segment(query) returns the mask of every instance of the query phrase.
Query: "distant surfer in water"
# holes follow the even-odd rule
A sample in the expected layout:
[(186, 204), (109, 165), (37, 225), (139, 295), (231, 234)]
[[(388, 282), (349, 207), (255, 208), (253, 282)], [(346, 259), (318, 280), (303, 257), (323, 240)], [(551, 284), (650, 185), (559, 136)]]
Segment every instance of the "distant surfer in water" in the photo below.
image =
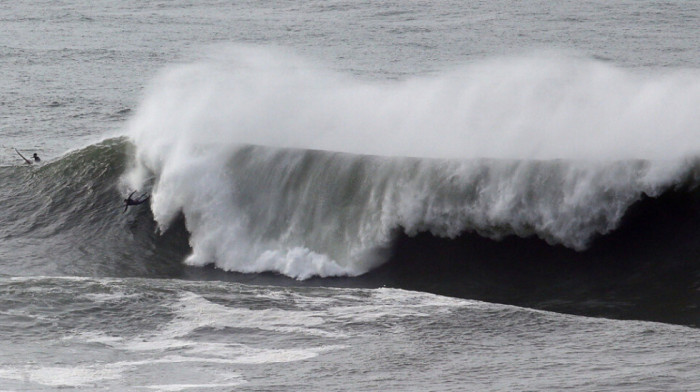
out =
[[(30, 165), (33, 163), (23, 155), (15, 148), (16, 149), (14, 149), (17, 153), (26, 163), (26, 164)], [(34, 153), (32, 157), (35, 163), (39, 163), (41, 160), (38, 155), (37, 153)]]
[(132, 196), (137, 192), (135, 191), (129, 195), (127, 199), (124, 199), (125, 205), (124, 212), (126, 212), (129, 206), (132, 206), (141, 204), (149, 200), (150, 196), (151, 195), (145, 196), (145, 194), (140, 197), (136, 199), (132, 199)]

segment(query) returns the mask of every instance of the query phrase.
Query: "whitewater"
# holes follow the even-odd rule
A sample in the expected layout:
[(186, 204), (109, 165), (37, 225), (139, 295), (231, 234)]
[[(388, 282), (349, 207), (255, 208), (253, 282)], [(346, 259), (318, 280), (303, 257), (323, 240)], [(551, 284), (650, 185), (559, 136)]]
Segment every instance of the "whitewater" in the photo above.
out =
[(200, 61), (168, 68), (150, 85), (126, 132), (135, 145), (135, 166), (125, 177), (126, 187), (133, 190), (153, 185), (153, 214), (162, 232), (183, 212), (194, 252), (185, 261), (196, 266), (214, 263), (222, 269), (243, 272), (275, 271), (301, 280), (313, 276), (360, 275), (385, 260), (384, 252), (398, 229), (412, 236), (422, 231), (449, 238), (471, 231), (496, 240), (508, 235), (537, 236), (548, 242), (583, 251), (596, 235), (606, 235), (618, 226), (627, 209), (644, 195), (653, 197), (684, 182), (697, 187), (700, 116), (695, 109), (700, 103), (700, 75), (696, 72), (662, 72), (649, 75), (621, 69), (596, 61), (558, 54), (492, 59), (427, 76), (395, 81), (366, 81), (338, 73), (283, 50), (244, 46), (216, 48)]

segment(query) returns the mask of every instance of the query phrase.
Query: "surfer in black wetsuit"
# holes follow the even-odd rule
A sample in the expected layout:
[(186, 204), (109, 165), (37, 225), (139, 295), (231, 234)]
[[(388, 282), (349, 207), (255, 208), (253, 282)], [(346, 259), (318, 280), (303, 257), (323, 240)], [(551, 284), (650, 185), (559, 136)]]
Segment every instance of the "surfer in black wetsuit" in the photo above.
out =
[(124, 213), (125, 212), (126, 212), (129, 206), (132, 206), (141, 204), (149, 200), (150, 196), (150, 195), (144, 198), (143, 195), (139, 198), (135, 200), (136, 199), (132, 199), (132, 196), (137, 192), (135, 191), (129, 195), (127, 199), (124, 199), (125, 205)]
[[(28, 159), (23, 155), (22, 155), (20, 151), (15, 148), (14, 149), (21, 158), (25, 161), (27, 165), (31, 165), (33, 162)], [(39, 163), (41, 160), (38, 155), (37, 153), (34, 153), (32, 157), (34, 161), (34, 163)]]

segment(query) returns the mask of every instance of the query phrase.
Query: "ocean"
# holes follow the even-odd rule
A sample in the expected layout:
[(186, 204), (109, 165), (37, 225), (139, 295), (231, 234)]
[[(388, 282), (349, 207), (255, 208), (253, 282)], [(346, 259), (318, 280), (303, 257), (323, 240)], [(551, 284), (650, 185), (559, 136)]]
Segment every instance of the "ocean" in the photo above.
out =
[[(217, 1), (119, 2), (67, 0), (0, 4), (0, 137), (0, 391), (622, 391), (700, 391), (700, 70), (700, 2), (618, 1), (562, 2), (462, 1)], [(133, 192), (151, 199), (125, 210), (124, 199)], [(43, 161), (27, 166), (14, 149), (28, 157), (37, 152)]]

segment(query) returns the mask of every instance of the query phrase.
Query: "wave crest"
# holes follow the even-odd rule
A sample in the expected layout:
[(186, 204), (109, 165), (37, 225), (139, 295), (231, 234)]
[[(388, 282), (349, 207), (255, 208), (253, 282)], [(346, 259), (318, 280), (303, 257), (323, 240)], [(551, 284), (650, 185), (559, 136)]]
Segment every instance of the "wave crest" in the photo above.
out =
[(645, 195), (653, 197), (697, 171), (697, 118), (687, 108), (700, 102), (700, 76), (688, 73), (644, 78), (588, 60), (565, 58), (529, 58), (492, 60), (434, 77), (388, 83), (356, 81), (277, 50), (236, 47), (198, 63), (168, 69), (153, 85), (129, 126), (129, 134), (136, 146), (135, 166), (125, 177), (133, 187), (141, 187), (147, 175), (154, 175), (153, 215), (163, 231), (182, 213), (191, 234), (192, 255), (186, 260), (195, 266), (213, 262), (223, 269), (244, 272), (274, 271), (302, 279), (312, 276), (353, 275), (364, 273), (384, 260), (383, 254), (397, 228), (411, 235), (423, 231), (450, 238), (469, 230), (496, 240), (508, 235), (535, 236), (581, 251), (595, 237), (615, 229), (628, 207)]

